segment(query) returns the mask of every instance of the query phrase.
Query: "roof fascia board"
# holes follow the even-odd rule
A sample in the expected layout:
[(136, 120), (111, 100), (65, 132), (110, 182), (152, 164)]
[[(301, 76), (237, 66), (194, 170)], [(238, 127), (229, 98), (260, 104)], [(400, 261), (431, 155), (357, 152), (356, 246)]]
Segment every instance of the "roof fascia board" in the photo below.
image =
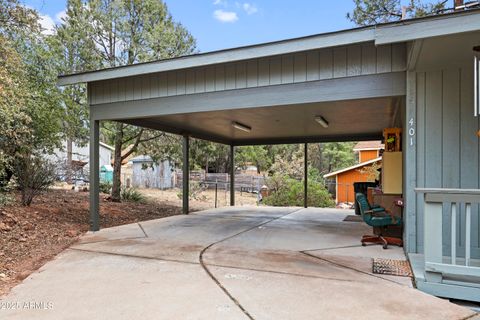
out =
[(393, 97), (406, 95), (405, 80), (405, 72), (389, 73), (323, 80), (300, 83), (250, 88), (238, 90), (233, 96), (231, 90), (207, 93), (155, 98), (94, 105), (90, 106), (90, 117), (95, 120), (122, 120), (155, 117), (166, 115), (199, 112), (218, 111), (298, 104), (382, 97)]
[(60, 76), (57, 81), (58, 85), (69, 85), (79, 83), (90, 82), (155, 73), (217, 64), (265, 57), (298, 52), (345, 45), (374, 41), (375, 32), (373, 27), (338, 32), (302, 38), (263, 44), (252, 46), (194, 55), (166, 60), (154, 62), (107, 69), (96, 71), (70, 75)]
[(353, 166), (330, 173), (323, 176), (324, 178), (328, 178), (348, 171), (362, 167), (379, 161), (382, 160), (382, 157), (377, 157), (379, 158), (372, 159), (372, 160), (360, 163)]
[(373, 148), (354, 148), (353, 151), (377, 151), (383, 149), (380, 147), (377, 147)]
[(480, 30), (480, 18), (477, 10), (460, 15), (456, 14), (434, 17), (427, 19), (414, 20), (406, 21), (401, 24), (396, 24), (378, 25), (375, 30), (375, 45), (379, 45), (410, 41), (420, 39), (470, 32)]

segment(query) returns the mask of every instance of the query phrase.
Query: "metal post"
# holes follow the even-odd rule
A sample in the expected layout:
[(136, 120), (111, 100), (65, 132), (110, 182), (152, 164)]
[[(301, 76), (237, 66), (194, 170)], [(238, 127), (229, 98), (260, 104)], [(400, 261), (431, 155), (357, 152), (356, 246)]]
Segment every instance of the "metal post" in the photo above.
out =
[(304, 143), (304, 207), (307, 208), (308, 206), (308, 143)]
[(183, 141), (183, 186), (182, 201), (183, 205), (182, 210), (184, 215), (189, 213), (189, 136), (185, 134)]
[(217, 208), (217, 204), (218, 190), (218, 179), (215, 183), (215, 208)]
[(90, 193), (90, 217), (91, 231), (97, 231), (100, 229), (99, 216), (99, 120), (90, 120), (90, 159), (89, 157), (90, 165), (90, 179), (89, 183)]
[(230, 206), (234, 206), (235, 204), (235, 159), (234, 161), (235, 148), (232, 144), (230, 147), (230, 195)]

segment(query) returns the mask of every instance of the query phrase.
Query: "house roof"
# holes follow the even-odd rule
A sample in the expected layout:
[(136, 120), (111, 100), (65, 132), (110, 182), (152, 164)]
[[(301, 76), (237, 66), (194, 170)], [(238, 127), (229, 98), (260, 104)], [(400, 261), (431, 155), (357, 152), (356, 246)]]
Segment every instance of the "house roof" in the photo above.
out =
[(112, 151), (116, 150), (114, 148), (114, 147), (102, 142), (99, 142), (100, 146), (102, 146)]
[(340, 170), (327, 174), (323, 176), (325, 178), (329, 178), (345, 172), (349, 171), (366, 166), (382, 160), (382, 157), (379, 157), (374, 159), (351, 166)]
[(153, 162), (153, 160), (150, 156), (146, 155), (142, 155), (135, 157), (129, 160), (132, 162)]
[(361, 141), (356, 144), (353, 149), (353, 151), (370, 150), (379, 150), (383, 148), (384, 148), (384, 144), (382, 144), (380, 140), (377, 140), (373, 141)]
[(420, 18), (410, 19), (358, 28), (266, 43), (186, 56), (99, 70), (68, 75), (60, 75), (58, 81), (59, 86), (85, 82), (90, 82), (146, 74), (169, 71), (258, 58), (337, 46), (373, 41), (377, 45), (402, 42), (439, 36), (480, 30), (480, 9), (470, 9), (470, 10)]

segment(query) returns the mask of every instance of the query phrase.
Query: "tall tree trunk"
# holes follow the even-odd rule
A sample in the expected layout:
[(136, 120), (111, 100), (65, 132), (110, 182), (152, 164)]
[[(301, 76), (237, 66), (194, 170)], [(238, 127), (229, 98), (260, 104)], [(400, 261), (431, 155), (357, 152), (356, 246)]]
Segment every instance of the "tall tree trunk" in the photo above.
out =
[(111, 197), (112, 201), (117, 202), (121, 202), (121, 197), (120, 193), (121, 189), (121, 169), (122, 157), (123, 133), (123, 123), (116, 123), (116, 133), (114, 141), (114, 160), (113, 177), (112, 192)]

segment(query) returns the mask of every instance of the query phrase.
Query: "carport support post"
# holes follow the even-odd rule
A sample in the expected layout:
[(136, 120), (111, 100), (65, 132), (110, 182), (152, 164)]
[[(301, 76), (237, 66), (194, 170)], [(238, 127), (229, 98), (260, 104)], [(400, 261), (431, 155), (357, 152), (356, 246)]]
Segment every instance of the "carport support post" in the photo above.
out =
[(183, 180), (182, 178), (183, 183), (182, 202), (183, 206), (182, 207), (183, 214), (188, 214), (189, 212), (189, 136), (184, 134), (183, 139)]
[(90, 123), (90, 158), (89, 156), (90, 176), (89, 186), (90, 192), (90, 225), (91, 231), (98, 231), (100, 227), (99, 226), (99, 120), (91, 120)]
[(304, 143), (304, 207), (307, 208), (308, 206), (308, 143)]
[(234, 145), (230, 145), (230, 206), (234, 206), (235, 204), (235, 162), (234, 158), (235, 154), (235, 149)]

